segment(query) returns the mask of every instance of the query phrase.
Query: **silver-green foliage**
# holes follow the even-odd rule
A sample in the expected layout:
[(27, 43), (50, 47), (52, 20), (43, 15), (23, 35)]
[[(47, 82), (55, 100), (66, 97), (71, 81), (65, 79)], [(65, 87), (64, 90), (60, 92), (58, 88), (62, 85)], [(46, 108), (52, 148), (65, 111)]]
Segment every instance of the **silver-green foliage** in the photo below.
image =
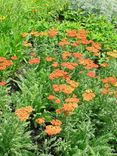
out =
[(99, 14), (102, 15), (106, 16), (107, 18), (111, 19), (113, 16), (117, 18), (117, 0), (71, 0), (72, 6), (73, 9), (77, 9), (80, 8), (86, 11), (86, 12), (95, 13), (99, 15)]

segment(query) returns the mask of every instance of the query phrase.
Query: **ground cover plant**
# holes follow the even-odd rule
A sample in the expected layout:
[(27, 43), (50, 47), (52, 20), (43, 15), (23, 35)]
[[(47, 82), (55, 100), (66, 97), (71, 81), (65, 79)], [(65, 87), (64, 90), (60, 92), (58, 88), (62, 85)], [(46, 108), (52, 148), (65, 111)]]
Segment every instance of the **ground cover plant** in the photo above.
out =
[[(28, 4), (26, 0), (16, 3), (12, 0), (7, 4), (1, 0), (1, 7), (6, 6), (6, 13), (8, 13), (10, 6), (15, 5), (19, 6), (17, 11), (18, 15), (14, 14), (15, 9), (11, 10), (11, 14), (7, 18), (14, 22), (5, 21), (5, 13), (3, 10), (1, 17), (1, 41), (0, 64), (0, 136), (0, 156), (112, 156), (117, 155), (117, 99), (117, 67), (116, 63), (117, 53), (116, 47), (117, 39), (116, 30), (114, 29), (114, 25), (109, 22), (103, 17), (98, 17), (92, 14), (85, 16), (83, 12), (67, 10), (67, 0), (62, 5), (61, 1), (52, 0), (49, 4), (47, 0), (42, 2), (40, 1), (32, 1)], [(20, 16), (18, 23), (16, 25), (16, 20), (23, 11), (24, 16)], [(40, 8), (41, 12), (37, 12)], [(51, 12), (49, 16), (47, 12)], [(56, 7), (56, 4), (61, 7)]]

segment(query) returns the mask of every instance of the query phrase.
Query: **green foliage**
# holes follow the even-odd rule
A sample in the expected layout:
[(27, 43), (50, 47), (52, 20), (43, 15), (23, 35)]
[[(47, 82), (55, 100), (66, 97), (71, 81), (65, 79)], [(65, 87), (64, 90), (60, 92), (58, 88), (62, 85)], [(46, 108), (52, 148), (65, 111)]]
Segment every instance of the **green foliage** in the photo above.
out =
[(31, 139), (30, 136), (30, 132), (26, 132), (26, 130), (27, 124), (23, 124), (19, 122), (13, 114), (6, 110), (2, 116), (0, 123), (0, 155), (3, 156), (33, 156), (33, 152), (34, 148), (32, 145)]
[[(116, 49), (117, 37), (115, 27), (111, 22), (107, 21), (106, 17), (102, 16), (97, 16), (93, 13), (95, 9), (100, 15), (102, 13), (111, 18), (116, 10), (110, 9), (110, 13), (106, 11), (107, 7), (100, 9), (100, 3), (96, 2), (98, 6), (92, 4), (88, 5), (88, 1), (82, 1), (83, 8), (79, 2), (78, 10), (70, 10), (68, 0), (30, 0), (32, 1), (25, 0), (21, 1), (17, 0), (0, 0), (0, 56), (4, 57), (10, 60), (12, 56), (16, 55), (18, 59), (16, 60), (12, 60), (13, 65), (5, 70), (0, 72), (0, 81), (5, 81), (7, 82), (6, 86), (0, 86), (0, 156), (112, 156), (117, 155), (117, 138), (117, 101), (115, 95), (101, 95), (101, 91), (104, 86), (101, 81), (102, 78), (113, 76), (117, 77), (117, 70), (116, 59), (107, 60), (107, 52)], [(59, 108), (65, 103), (65, 99), (72, 96), (55, 93), (52, 88), (53, 84), (65, 83), (65, 80), (50, 80), (49, 75), (55, 69), (51, 66), (51, 62), (47, 62), (45, 58), (49, 56), (53, 57), (60, 65), (63, 61), (61, 55), (63, 51), (78, 52), (83, 54), (85, 58), (89, 58), (99, 65), (102, 63), (108, 63), (108, 67), (104, 68), (100, 66), (99, 69), (93, 69), (96, 74), (96, 78), (90, 78), (86, 75), (88, 71), (79, 64), (77, 69), (70, 71), (61, 66), (59, 68), (69, 72), (75, 82), (79, 82), (79, 86), (74, 92), (80, 100), (78, 107), (72, 114), (68, 116), (64, 114), (56, 114), (55, 110)], [(85, 29), (89, 31), (87, 39), (96, 42), (100, 42), (102, 46), (101, 47), (100, 56), (94, 56), (86, 50), (86, 45), (80, 45), (74, 48), (69, 45), (65, 47), (61, 47), (57, 44), (64, 38), (67, 38), (66, 30), (76, 30)], [(61, 133), (55, 136), (50, 136), (45, 133), (45, 126), (50, 125), (51, 120), (56, 118), (62, 120)], [(21, 34), (26, 32), (29, 33), (33, 31), (44, 32), (48, 34), (48, 30), (52, 28), (58, 29), (59, 33), (55, 38), (49, 38), (49, 36), (35, 37), (29, 34), (26, 38), (22, 38)], [(25, 122), (21, 122), (15, 113), (16, 110), (27, 106), (32, 106), (33, 110), (29, 117)], [(94, 100), (90, 101), (84, 101), (82, 95), (86, 89), (92, 89), (96, 96)], [(40, 58), (40, 64), (30, 65), (28, 60), (32, 59), (31, 52), (35, 52), (36, 57)], [(51, 93), (61, 100), (61, 105), (57, 104), (53, 101), (48, 100), (47, 98)], [(34, 120), (39, 117), (45, 117), (45, 123), (41, 125), (37, 124)], [(22, 42), (25, 41), (32, 43), (33, 47), (23, 47)], [(75, 62), (76, 58), (70, 58), (66, 61)], [(112, 86), (109, 88), (116, 92), (116, 86)], [(68, 38), (69, 43), (76, 39)], [(115, 4), (115, 1), (113, 0), (111, 5)], [(90, 10), (91, 14), (86, 12)], [(80, 72), (84, 71), (81, 75)], [(104, 6), (105, 1), (103, 3)]]

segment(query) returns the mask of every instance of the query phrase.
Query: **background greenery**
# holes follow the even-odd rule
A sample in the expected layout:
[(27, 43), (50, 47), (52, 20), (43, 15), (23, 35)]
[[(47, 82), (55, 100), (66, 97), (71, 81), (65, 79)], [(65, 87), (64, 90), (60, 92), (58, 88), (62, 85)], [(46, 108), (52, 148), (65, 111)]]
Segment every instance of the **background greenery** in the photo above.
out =
[[(100, 58), (100, 61), (105, 60), (105, 54), (109, 49), (112, 50), (116, 49), (117, 42), (116, 21), (116, 12), (115, 8), (111, 10), (102, 5), (106, 11), (102, 13), (100, 5), (96, 6), (90, 2), (84, 3), (84, 7), (80, 7), (73, 9), (75, 7), (68, 0), (30, 0), (32, 1), (24, 0), (0, 0), (0, 56), (3, 56), (9, 59), (11, 56), (16, 55), (18, 58), (14, 66), (3, 72), (0, 71), (0, 79), (8, 81), (7, 87), (0, 87), (0, 156), (51, 156), (55, 155), (62, 156), (112, 156), (117, 155), (117, 146), (116, 148), (117, 140), (117, 103), (116, 99), (111, 97), (103, 98), (101, 97), (92, 103), (87, 105), (84, 103), (80, 105), (78, 110), (75, 111), (73, 115), (67, 118), (64, 122), (68, 124), (63, 125), (63, 131), (62, 135), (54, 137), (49, 137), (45, 138), (41, 133), (34, 134), (35, 126), (28, 122), (24, 124), (19, 122), (14, 113), (14, 107), (19, 108), (23, 106), (32, 105), (38, 112), (38, 114), (34, 114), (35, 117), (41, 115), (42, 110), (49, 105), (44, 97), (48, 95), (48, 90), (51, 85), (47, 82), (47, 78), (50, 72), (44, 68), (29, 68), (27, 65), (27, 59), (29, 55), (29, 51), (22, 46), (23, 39), (21, 38), (21, 34), (25, 32), (36, 31), (44, 31), (54, 27), (60, 31), (63, 37), (66, 29), (86, 29), (90, 31), (88, 38), (101, 43), (103, 47), (102, 49), (103, 57)], [(116, 73), (116, 60), (112, 60), (110, 64), (110, 69), (106, 71), (103, 70), (99, 72), (104, 76), (108, 76)], [(49, 53), (49, 49), (44, 48), (41, 52), (37, 50), (36, 52), (38, 56), (44, 57)], [(52, 114), (47, 110), (44, 115), (49, 120), (52, 118)], [(96, 10), (104, 15), (107, 13), (106, 16), (98, 16), (91, 11)], [(49, 64), (43, 63), (44, 67), (48, 67)], [(97, 85), (97, 82), (93, 83), (89, 82), (93, 85)], [(113, 5), (116, 5), (116, 1), (113, 0)], [(109, 17), (110, 21), (105, 18)], [(88, 7), (87, 3), (91, 4)], [(20, 62), (25, 62), (26, 64), (22, 63)], [(38, 39), (36, 42), (39, 43)], [(71, 9), (71, 4), (73, 8)], [(78, 5), (80, 5), (79, 1)]]

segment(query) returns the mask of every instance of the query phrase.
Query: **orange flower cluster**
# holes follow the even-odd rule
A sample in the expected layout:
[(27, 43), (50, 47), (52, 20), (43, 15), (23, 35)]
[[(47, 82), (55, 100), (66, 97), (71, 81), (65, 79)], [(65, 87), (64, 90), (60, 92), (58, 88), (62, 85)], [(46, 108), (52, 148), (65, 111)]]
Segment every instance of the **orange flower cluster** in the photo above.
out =
[(103, 81), (101, 82), (110, 84), (114, 85), (116, 83), (117, 79), (114, 77), (108, 77), (101, 80)]
[(51, 62), (56, 59), (52, 57), (47, 57), (45, 59), (47, 62)]
[(53, 126), (61, 126), (62, 124), (63, 123), (59, 120), (55, 119), (50, 122)]
[(17, 60), (18, 59), (17, 56), (12, 56), (11, 59), (13, 60)]
[(117, 58), (117, 50), (113, 50), (112, 52), (107, 52), (107, 55), (113, 57), (113, 58)]
[(85, 49), (91, 52), (93, 52), (94, 56), (99, 56), (99, 52), (101, 48), (101, 45), (98, 43), (93, 42), (95, 41), (91, 41), (92, 44), (93, 45), (88, 47)]
[(74, 41), (76, 42), (72, 42), (70, 45), (73, 47), (76, 47), (80, 44), (79, 41)]
[(63, 52), (62, 55), (62, 59), (65, 60), (73, 55), (72, 54), (72, 53), (65, 51), (67, 52)]
[(24, 38), (28, 36), (30, 34), (26, 32), (25, 31), (22, 35), (21, 33), (21, 37)]
[(74, 88), (69, 85), (64, 84), (60, 84), (60, 85), (55, 84), (52, 86), (54, 91), (56, 92), (60, 92), (58, 93), (62, 92), (66, 94), (71, 94), (73, 92), (75, 88)]
[[(29, 35), (31, 35), (35, 37), (37, 37), (41, 36), (39, 37), (43, 36), (47, 36), (49, 34), (46, 32), (40, 32), (36, 31), (32, 31), (29, 33), (25, 32), (21, 34), (21, 37), (24, 38), (28, 36)], [(28, 47), (28, 45), (26, 45), (27, 47)], [(30, 46), (29, 44), (29, 48)], [(26, 42), (26, 41), (25, 40), (25, 42)], [(24, 46), (25, 46), (25, 45), (24, 44)]]
[(66, 98), (65, 101), (67, 103), (78, 103), (80, 100), (75, 96), (71, 98)]
[(100, 66), (103, 67), (108, 67), (109, 66), (108, 63), (101, 63)]
[(37, 37), (40, 36), (40, 32), (36, 31), (32, 31), (31, 33), (30, 31), (30, 35)]
[(88, 33), (89, 32), (83, 29), (81, 30), (79, 30), (77, 36), (78, 39), (82, 40), (86, 40), (86, 38)]
[(58, 33), (59, 32), (55, 29), (50, 29), (48, 32), (48, 36), (52, 38), (56, 36)]
[(44, 130), (46, 134), (48, 134), (50, 136), (58, 134), (61, 132), (61, 127), (59, 126), (47, 125), (49, 126), (46, 126), (45, 130)]
[(78, 53), (73, 53), (73, 57), (78, 58), (76, 59), (81, 59), (83, 55), (84, 54)]
[(59, 67), (59, 63), (57, 62), (53, 62), (52, 67), (56, 68)]
[(40, 59), (38, 58), (33, 58), (29, 60), (29, 64), (31, 65), (34, 64), (39, 64), (40, 63)]
[(40, 124), (40, 125), (45, 123), (45, 119), (43, 118), (38, 118), (34, 121), (39, 124)]
[(75, 88), (79, 86), (79, 83), (74, 81), (75, 80), (72, 80), (68, 78), (67, 77), (66, 81), (71, 87)]
[(77, 31), (75, 30), (68, 30), (67, 32), (67, 36), (70, 37), (76, 38), (77, 36)]
[(92, 90), (86, 90), (85, 93), (82, 94), (84, 102), (85, 101), (91, 101), (95, 96), (95, 95)]
[(61, 47), (69, 45), (69, 43), (65, 37), (64, 39), (63, 39), (59, 42), (59, 46), (63, 46)]
[(76, 104), (78, 103), (67, 103), (63, 104), (63, 105), (62, 109), (65, 114), (68, 114), (74, 111), (75, 107), (76, 109), (78, 105)]
[(32, 47), (32, 44), (26, 41), (24, 41), (23, 44), (23, 46), (28, 47)]
[(53, 80), (55, 78), (64, 78), (64, 79), (68, 77), (68, 73), (62, 70), (58, 69), (57, 69), (51, 73), (49, 77), (50, 80)]
[(48, 100), (55, 100), (53, 101), (57, 104), (61, 103), (61, 100), (56, 97), (53, 95), (49, 95), (48, 98)]
[(78, 103), (67, 103), (63, 104), (62, 108), (56, 110), (56, 113), (59, 114), (64, 113), (65, 115), (69, 115), (71, 113), (75, 110), (75, 107), (76, 109), (78, 105), (76, 104)]
[(79, 65), (76, 63), (68, 62), (64, 62), (60, 65), (62, 66), (70, 70), (76, 69), (74, 68), (77, 67)]
[(5, 81), (1, 81), (0, 84), (0, 86), (5, 86), (6, 84), (6, 82)]
[(29, 118), (30, 114), (33, 110), (34, 109), (30, 106), (28, 106), (20, 108), (15, 111), (16, 116), (21, 120), (19, 121), (25, 121)]
[(109, 94), (110, 90), (109, 88), (103, 88), (101, 91), (102, 95), (104, 95)]
[(87, 73), (87, 77), (88, 76), (92, 78), (96, 77), (96, 76), (95, 72), (91, 71)]
[(48, 98), (48, 100), (55, 100), (57, 98), (53, 95), (49, 95)]
[(12, 65), (14, 64), (9, 60), (5, 59), (7, 58), (1, 57), (0, 58), (0, 70), (4, 70), (8, 67)]
[(94, 63), (91, 59), (86, 59), (82, 58), (80, 59), (79, 60), (79, 64), (81, 64), (85, 66), (85, 67), (83, 68), (88, 69), (98, 68), (98, 65)]
[(62, 123), (61, 121), (57, 119), (53, 119), (50, 123), (53, 125), (50, 125), (46, 126), (45, 131), (45, 133), (49, 135), (50, 136), (58, 134), (61, 132), (61, 127), (59, 127), (63, 124)]

